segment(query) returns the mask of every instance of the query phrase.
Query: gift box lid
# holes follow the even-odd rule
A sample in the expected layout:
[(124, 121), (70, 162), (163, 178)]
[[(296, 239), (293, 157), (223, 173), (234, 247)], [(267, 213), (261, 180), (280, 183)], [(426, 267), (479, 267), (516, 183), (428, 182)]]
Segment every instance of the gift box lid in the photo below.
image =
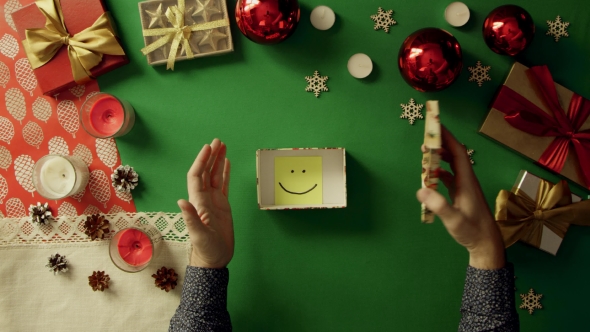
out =
[(291, 148), (287, 149), (261, 149), (256, 151), (258, 207), (262, 210), (309, 209), (343, 208), (347, 207), (346, 170), (346, 153), (344, 148)]
[[(516, 128), (511, 126), (504, 118), (505, 114), (493, 106), (499, 96), (496, 96), (492, 102), (491, 109), (479, 131), (483, 134), (527, 157), (535, 161), (538, 161), (549, 145), (554, 141), (555, 137), (547, 137), (537, 136), (521, 131)], [(510, 71), (510, 72), (503, 85), (513, 90), (524, 97), (552, 117), (553, 116), (542, 97), (542, 93), (535, 84), (534, 85), (526, 72), (529, 68), (520, 63), (515, 62)], [(580, 174), (579, 162), (574, 150), (571, 148), (560, 175), (564, 176), (579, 185), (585, 188), (584, 181)], [(568, 105), (574, 93), (561, 85), (555, 83), (555, 87), (562, 107), (567, 113), (569, 109)], [(588, 118), (579, 130), (585, 130), (590, 129), (590, 118)]]
[[(47, 64), (33, 70), (37, 79), (39, 87), (45, 95), (54, 95), (60, 91), (73, 87), (78, 84), (74, 80), (69, 59), (67, 52), (67, 47), (63, 46)], [(106, 10), (102, 0), (60, 0), (65, 25), (68, 32), (73, 35), (91, 26)], [(11, 14), (21, 41), (26, 40), (25, 30), (33, 28), (44, 28), (46, 20), (45, 17), (38, 8), (35, 3), (23, 7), (19, 10)], [(91, 73), (95, 77), (99, 76), (130, 62), (126, 56), (108, 55), (103, 55), (102, 61), (98, 65), (91, 69)]]
[[(515, 192), (519, 189), (534, 200), (539, 189), (539, 185), (542, 180), (541, 178), (525, 170), (521, 170), (511, 191)], [(541, 242), (538, 248), (552, 255), (556, 255), (559, 248), (563, 240), (563, 239), (552, 231), (547, 226), (543, 226)], [(572, 203), (580, 202), (582, 200), (580, 196), (572, 194)]]

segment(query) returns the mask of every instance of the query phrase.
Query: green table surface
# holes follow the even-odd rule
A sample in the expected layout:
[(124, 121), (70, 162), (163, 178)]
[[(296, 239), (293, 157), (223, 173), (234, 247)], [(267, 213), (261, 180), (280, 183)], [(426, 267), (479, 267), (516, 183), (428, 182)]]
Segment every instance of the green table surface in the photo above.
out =
[[(230, 200), (233, 209), (235, 229), (235, 255), (230, 265), (228, 305), (235, 331), (449, 331), (457, 329), (467, 257), (466, 251), (454, 242), (440, 223), (421, 225), (415, 193), (419, 186), (423, 120), (412, 126), (400, 118), (400, 105), (413, 98), (422, 103), (430, 99), (440, 99), (442, 121), (463, 143), (476, 151), (474, 169), (481, 182), (488, 202), (493, 207), (498, 190), (511, 188), (521, 168), (555, 182), (559, 178), (497, 143), (477, 133), (494, 95), (515, 59), (495, 54), (484, 43), (480, 29), (486, 15), (503, 1), (465, 1), (472, 11), (469, 23), (460, 29), (449, 26), (442, 17), (449, 1), (303, 0), (301, 4), (301, 21), (294, 35), (280, 45), (268, 46), (252, 43), (239, 32), (233, 16), (236, 0), (228, 1), (235, 52), (226, 55), (178, 62), (174, 72), (148, 65), (140, 50), (144, 45), (136, 2), (107, 0), (131, 63), (99, 78), (100, 88), (130, 102), (137, 111), (137, 121), (131, 133), (117, 140), (123, 163), (133, 165), (142, 179), (134, 194), (137, 210), (177, 212), (176, 200), (187, 196), (185, 174), (201, 147), (217, 136), (227, 143), (232, 169)], [(508, 249), (509, 260), (516, 266), (516, 306), (521, 303), (518, 295), (532, 288), (543, 295), (543, 308), (532, 315), (518, 308), (523, 331), (578, 331), (588, 327), (587, 309), (590, 244), (590, 228), (571, 226), (556, 257), (520, 243)], [(347, 148), (348, 182), (348, 207), (344, 210), (262, 211), (257, 208), (255, 150), (263, 148), (323, 147), (329, 145)], [(590, 9), (585, 1), (519, 0), (515, 2), (529, 11), (538, 28), (532, 45), (518, 59), (526, 64), (548, 64), (556, 81), (589, 98)], [(418, 93), (404, 82), (397, 67), (397, 54), (402, 41), (415, 30), (429, 26), (447, 29), (461, 42), (464, 58), (464, 69), (456, 84), (439, 93)], [(366, 53), (374, 61), (374, 71), (368, 79), (356, 80), (347, 71), (346, 62), (354, 53)], [(336, 25), (328, 31), (318, 31), (309, 22), (310, 11), (317, 5), (327, 5), (337, 13)], [(305, 77), (316, 70), (328, 77), (329, 90), (317, 98), (305, 91)], [(393, 10), (398, 23), (387, 32), (374, 30), (370, 17), (380, 7)], [(554, 20), (557, 15), (570, 22), (569, 37), (558, 42), (546, 35), (546, 20)], [(490, 66), (491, 81), (480, 87), (469, 81), (467, 68), (479, 60)], [(576, 186), (574, 192), (587, 196), (587, 192)]]

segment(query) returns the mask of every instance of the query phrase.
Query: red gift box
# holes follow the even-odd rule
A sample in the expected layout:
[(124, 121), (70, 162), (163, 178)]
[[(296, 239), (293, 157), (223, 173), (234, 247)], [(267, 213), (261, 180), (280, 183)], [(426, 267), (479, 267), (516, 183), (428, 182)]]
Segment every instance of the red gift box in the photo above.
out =
[[(64, 45), (48, 63), (40, 67), (33, 70), (37, 79), (39, 87), (45, 95), (53, 95), (62, 90), (76, 86), (77, 84), (74, 79), (66, 46)], [(102, 0), (60, 0), (65, 27), (70, 35), (74, 35), (91, 26), (106, 10)], [(46, 18), (34, 3), (33, 3), (11, 14), (21, 41), (26, 39), (25, 29), (41, 28), (45, 28)], [(101, 62), (90, 70), (93, 77), (99, 76), (128, 63), (129, 61), (126, 55), (110, 55), (104, 54)]]

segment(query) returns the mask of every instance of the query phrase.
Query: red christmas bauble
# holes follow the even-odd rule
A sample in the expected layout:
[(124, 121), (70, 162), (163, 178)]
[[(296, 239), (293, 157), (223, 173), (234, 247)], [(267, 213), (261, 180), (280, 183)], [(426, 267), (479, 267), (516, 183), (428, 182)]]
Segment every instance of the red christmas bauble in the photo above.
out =
[(518, 54), (528, 47), (532, 41), (535, 31), (535, 26), (531, 16), (527, 11), (520, 7), (515, 5), (503, 5), (492, 10), (485, 20), (483, 26), (483, 36), (486, 43), (491, 50), (499, 54), (513, 56)]
[(457, 40), (449, 33), (441, 29), (435, 28), (425, 28), (412, 33), (403, 43), (400, 49), (398, 57), (398, 64), (402, 76), (409, 85), (415, 89), (422, 92), (439, 91), (444, 89), (452, 84), (458, 77), (462, 69), (463, 64), (461, 47)]
[(255, 42), (261, 44), (273, 44), (281, 42), (293, 34), (298, 24), (300, 17), (300, 8), (297, 0), (238, 0), (235, 13), (237, 24), (240, 30), (246, 37)]

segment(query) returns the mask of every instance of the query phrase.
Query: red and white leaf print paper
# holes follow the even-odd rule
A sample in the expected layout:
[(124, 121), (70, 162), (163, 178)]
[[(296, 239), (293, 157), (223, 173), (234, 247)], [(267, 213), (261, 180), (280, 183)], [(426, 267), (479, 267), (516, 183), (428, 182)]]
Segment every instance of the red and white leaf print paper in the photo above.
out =
[(67, 143), (63, 138), (59, 136), (55, 136), (49, 140), (48, 146), (49, 148), (49, 154), (55, 154), (67, 156), (70, 155), (69, 150), (68, 144)]
[[(15, 11), (23, 7), (19, 1), (17, 0), (9, 0), (4, 3), (4, 14), (7, 25), (13, 30), (16, 31), (16, 27), (12, 18), (11, 14)], [(4, 27), (2, 27), (3, 32), (4, 31), (9, 31), (8, 29), (4, 29)]]
[(17, 60), (15, 64), (15, 72), (16, 78), (21, 87), (30, 93), (31, 97), (33, 95), (32, 91), (37, 87), (37, 80), (34, 74), (30, 64), (27, 58), (22, 58)]
[(47, 123), (52, 114), (52, 108), (50, 103), (43, 97), (37, 97), (32, 106), (33, 115), (38, 119), (43, 122)]
[(0, 85), (4, 88), (6, 88), (6, 84), (9, 82), (10, 78), (10, 70), (6, 65), (5, 63), (0, 61)]
[[(118, 197), (110, 182), (110, 176), (115, 166), (121, 163), (115, 140), (106, 140), (100, 144), (80, 127), (78, 111), (83, 103), (89, 96), (99, 93), (98, 84), (94, 81), (82, 86), (76, 86), (53, 97), (44, 96), (38, 88), (37, 82), (21, 43), (15, 37), (15, 27), (10, 13), (34, 2), (33, 0), (0, 0), (4, 15), (0, 22), (0, 217), (23, 217), (28, 215), (28, 205), (46, 201), (57, 215), (74, 216), (89, 211), (96, 213), (106, 213), (110, 211), (136, 212), (135, 206), (130, 196)], [(89, 170), (93, 175), (92, 186), (88, 186), (76, 196), (56, 201), (49, 201), (38, 194), (32, 183), (32, 173), (35, 162), (48, 154), (73, 155), (83, 160), (89, 166)]]
[(17, 55), (20, 48), (18, 42), (12, 35), (8, 34), (4, 34), (4, 35), (0, 40), (0, 53), (12, 59)]

